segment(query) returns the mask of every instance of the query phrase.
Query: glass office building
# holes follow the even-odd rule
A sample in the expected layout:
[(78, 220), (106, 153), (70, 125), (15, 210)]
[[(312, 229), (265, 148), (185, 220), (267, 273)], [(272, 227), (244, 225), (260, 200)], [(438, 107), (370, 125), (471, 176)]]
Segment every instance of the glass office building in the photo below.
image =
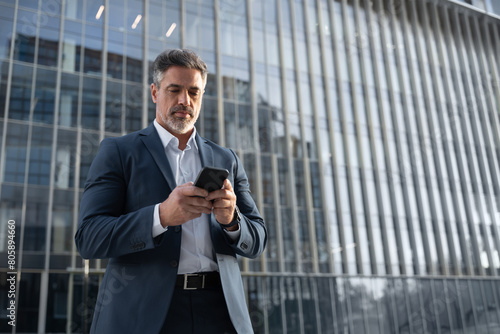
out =
[[(268, 224), (269, 247), (259, 259), (240, 261), (255, 333), (500, 333), (500, 0), (487, 0), (0, 0), (0, 333), (88, 333), (98, 287), (106, 265), (106, 260), (83, 261), (76, 251), (73, 239), (76, 228), (79, 202), (89, 166), (103, 138), (122, 135), (146, 127), (155, 117), (149, 89), (152, 61), (164, 48), (192, 48), (208, 63), (210, 74), (197, 130), (204, 136), (236, 151), (246, 167), (256, 201)], [(15, 302), (16, 327), (10, 325), (10, 303)]]

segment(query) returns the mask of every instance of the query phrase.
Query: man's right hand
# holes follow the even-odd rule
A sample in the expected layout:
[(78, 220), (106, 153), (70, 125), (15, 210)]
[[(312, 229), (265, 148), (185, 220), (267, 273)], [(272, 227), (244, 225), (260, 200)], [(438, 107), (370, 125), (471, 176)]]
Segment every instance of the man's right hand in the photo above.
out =
[(159, 209), (160, 222), (163, 227), (181, 225), (192, 219), (200, 217), (203, 213), (210, 214), (213, 206), (212, 202), (205, 199), (208, 194), (206, 190), (193, 185), (193, 182), (188, 182), (175, 188), (166, 200), (160, 204)]

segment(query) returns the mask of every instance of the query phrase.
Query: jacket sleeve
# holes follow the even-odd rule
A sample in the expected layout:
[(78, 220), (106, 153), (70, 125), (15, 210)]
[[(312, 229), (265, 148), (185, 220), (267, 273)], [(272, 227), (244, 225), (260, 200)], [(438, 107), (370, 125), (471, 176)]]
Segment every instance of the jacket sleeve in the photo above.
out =
[(146, 206), (133, 212), (126, 213), (126, 201), (127, 185), (120, 153), (115, 139), (104, 139), (101, 144), (98, 152), (89, 170), (85, 187), (81, 200), (78, 226), (75, 238), (76, 247), (83, 258), (112, 258), (155, 247), (152, 235), (152, 225), (154, 205)]
[(241, 162), (232, 149), (231, 152), (234, 156), (235, 162), (233, 169), (234, 177), (234, 190), (237, 197), (237, 205), (241, 214), (240, 230), (241, 231), (239, 240), (231, 245), (236, 254), (250, 258), (255, 258), (262, 254), (265, 248), (267, 241), (267, 231), (265, 223), (258, 210), (250, 191), (250, 187), (246, 173)]

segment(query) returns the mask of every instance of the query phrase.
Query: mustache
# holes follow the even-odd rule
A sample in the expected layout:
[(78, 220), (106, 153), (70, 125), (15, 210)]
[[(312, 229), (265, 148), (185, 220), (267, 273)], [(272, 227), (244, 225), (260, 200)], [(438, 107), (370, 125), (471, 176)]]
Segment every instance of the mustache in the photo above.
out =
[(194, 110), (193, 108), (189, 106), (185, 106), (179, 105), (180, 106), (175, 106), (170, 109), (170, 113), (173, 114), (179, 111), (183, 111), (188, 113), (189, 115), (193, 116), (194, 114)]

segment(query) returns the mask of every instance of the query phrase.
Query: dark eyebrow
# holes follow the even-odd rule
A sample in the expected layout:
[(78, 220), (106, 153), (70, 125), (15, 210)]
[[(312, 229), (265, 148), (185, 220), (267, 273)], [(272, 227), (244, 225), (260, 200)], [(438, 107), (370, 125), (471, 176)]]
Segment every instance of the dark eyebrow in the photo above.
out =
[(169, 85), (165, 87), (165, 89), (174, 88), (181, 88), (181, 85), (175, 84), (169, 84)]
[[(176, 88), (183, 88), (183, 86), (178, 84), (172, 84), (174, 83), (167, 85), (165, 89)], [(189, 90), (196, 90), (200, 91), (201, 89), (200, 87), (196, 86), (192, 86), (187, 89)]]

